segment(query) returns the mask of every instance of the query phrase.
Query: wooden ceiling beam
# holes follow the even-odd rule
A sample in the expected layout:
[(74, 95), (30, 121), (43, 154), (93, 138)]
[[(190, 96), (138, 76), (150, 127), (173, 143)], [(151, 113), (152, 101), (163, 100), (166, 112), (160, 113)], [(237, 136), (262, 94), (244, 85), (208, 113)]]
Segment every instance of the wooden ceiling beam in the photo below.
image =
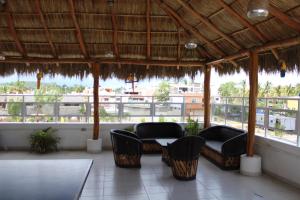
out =
[(102, 59), (104, 60), (92, 58), (87, 59), (81, 58), (35, 58), (12, 57), (6, 57), (6, 59), (4, 60), (0, 60), (0, 63), (21, 63), (42, 64), (54, 64), (58, 63), (63, 64), (79, 63), (86, 64), (95, 63), (114, 64), (118, 64), (118, 63), (122, 64), (143, 65), (156, 66), (160, 67), (161, 66), (174, 66), (195, 67), (204, 66), (204, 63), (200, 61), (183, 61), (177, 62), (179, 61), (157, 60), (148, 60), (126, 59)]
[(204, 17), (199, 13), (192, 7), (188, 4), (181, 0), (177, 0), (177, 2), (181, 5), (187, 10), (196, 18), (206, 25), (208, 27), (214, 32), (222, 37), (230, 43), (236, 48), (239, 50), (242, 49), (241, 45), (237, 43), (234, 39), (224, 33), (220, 30), (206, 18)]
[[(109, 13), (99, 13), (87, 12), (83, 12), (77, 11), (76, 14), (79, 15), (85, 15), (102, 16), (109, 17), (112, 15)], [(116, 16), (120, 17), (124, 17), (141, 18), (145, 18), (147, 17), (143, 14), (119, 14)], [(23, 16), (38, 16), (38, 14), (36, 13), (27, 12), (27, 13), (18, 12), (14, 12), (14, 15), (22, 17)], [(66, 15), (70, 13), (68, 12), (47, 12), (43, 14), (46, 15)], [(151, 18), (170, 18), (166, 15), (151, 15)], [(0, 17), (2, 15), (7, 15), (4, 13), (0, 13)]]
[(80, 27), (76, 17), (75, 10), (74, 2), (73, 0), (69, 0), (69, 5), (71, 13), (72, 19), (76, 29), (76, 36), (78, 40), (80, 47), (81, 51), (85, 58), (89, 58), (89, 56), (84, 42), (83, 35), (82, 35)]
[(27, 57), (27, 54), (25, 49), (18, 37), (15, 27), (13, 17), (10, 11), (9, 4), (9, 0), (6, 4), (5, 12), (7, 17), (7, 22), (8, 30), (15, 43), (17, 48), (19, 52), (23, 57)]
[(206, 38), (195, 28), (188, 24), (184, 21), (182, 19), (173, 9), (166, 4), (160, 0), (155, 0), (155, 1), (159, 7), (165, 11), (170, 17), (175, 19), (183, 28), (193, 34), (198, 40), (203, 41), (213, 49), (221, 56), (225, 56), (225, 53), (220, 49), (212, 42), (210, 41)]
[(177, 38), (178, 39), (177, 46), (177, 61), (180, 61), (181, 57), (181, 34), (180, 27), (178, 27), (178, 31)]
[[(261, 42), (266, 43), (268, 40), (265, 35), (258, 30), (258, 29), (242, 16), (233, 9), (223, 0), (218, 0), (218, 1), (223, 8), (232, 16), (235, 18), (243, 25), (253, 32), (260, 41), (261, 39)], [(279, 60), (279, 55), (276, 49), (273, 49), (271, 50), (276, 59)]]
[[(114, 54), (117, 60), (118, 59), (120, 58), (118, 44), (118, 24), (115, 12), (114, 7), (111, 7), (111, 15), (112, 29), (113, 33), (112, 37), (113, 45)], [(119, 68), (121, 68), (121, 64), (119, 63), (117, 63)]]
[(211, 62), (208, 62), (207, 65), (213, 65), (225, 62), (228, 62), (228, 60), (238, 59), (244, 57), (249, 56), (249, 52), (252, 51), (263, 52), (278, 48), (283, 48), (298, 45), (300, 44), (300, 36), (297, 36), (297, 37), (286, 39), (278, 41), (270, 42), (263, 45), (241, 51), (235, 54), (229, 55)]
[[(108, 32), (112, 32), (112, 30), (111, 29), (95, 28), (81, 28), (82, 31), (99, 31)], [(117, 32), (128, 33), (135, 33), (139, 34), (141, 33), (146, 34), (147, 32), (148, 31), (136, 30), (119, 30), (119, 28)], [(76, 28), (49, 28), (48, 26), (48, 30), (51, 31), (76, 31)], [(158, 31), (152, 30), (151, 33), (163, 34), (171, 34), (169, 33), (177, 34), (177, 31)], [(43, 30), (43, 28), (16, 28), (17, 31), (22, 31), (31, 30), (36, 31)], [(5, 30), (8, 28), (6, 27), (0, 27), (0, 30)]]
[(54, 57), (57, 57), (57, 53), (56, 52), (55, 47), (51, 39), (50, 32), (49, 32), (43, 12), (41, 8), (40, 0), (36, 0), (35, 2), (36, 8), (37, 13), (39, 14), (40, 20), (42, 24), (45, 31), (46, 37), (48, 41), (52, 51)]
[(293, 29), (300, 33), (300, 23), (294, 20), (288, 15), (285, 13), (281, 11), (276, 7), (272, 5), (269, 6), (269, 11), (271, 15), (272, 15), (278, 19), (283, 23), (287, 25)]
[(234, 10), (223, 0), (218, 0), (218, 1), (223, 8), (232, 16), (236, 18), (241, 24), (245, 26), (253, 32), (262, 42), (266, 42), (267, 40), (267, 38), (253, 25), (248, 21), (245, 19), (238, 13)]
[(147, 18), (146, 16), (147, 32), (147, 59), (151, 59), (151, 17), (150, 19), (151, 13), (151, 2), (150, 0), (146, 0), (147, 6), (146, 14)]

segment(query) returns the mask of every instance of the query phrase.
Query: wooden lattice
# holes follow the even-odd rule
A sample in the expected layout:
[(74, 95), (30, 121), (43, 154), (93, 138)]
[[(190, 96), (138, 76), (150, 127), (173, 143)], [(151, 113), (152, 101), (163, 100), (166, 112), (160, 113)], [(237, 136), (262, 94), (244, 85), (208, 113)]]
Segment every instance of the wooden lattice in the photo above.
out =
[(114, 154), (115, 162), (116, 165), (120, 167), (134, 168), (137, 167), (135, 168), (140, 168), (141, 166), (140, 161), (140, 157), (139, 155), (135, 155), (119, 154)]
[(170, 159), (173, 176), (178, 179), (183, 180), (191, 180), (196, 178), (197, 169), (198, 163), (198, 159), (194, 160), (186, 161), (180, 160), (176, 160)]

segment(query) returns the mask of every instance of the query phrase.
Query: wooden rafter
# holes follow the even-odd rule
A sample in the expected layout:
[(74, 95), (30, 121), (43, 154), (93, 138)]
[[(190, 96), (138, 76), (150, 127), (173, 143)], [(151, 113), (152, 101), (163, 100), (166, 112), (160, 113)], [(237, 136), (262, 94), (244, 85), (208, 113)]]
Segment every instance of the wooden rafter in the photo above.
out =
[[(231, 15), (236, 18), (239, 22), (245, 26), (255, 34), (257, 38), (261, 40), (264, 44), (268, 40), (264, 34), (262, 33), (253, 25), (247, 20), (245, 19), (238, 13), (234, 10), (223, 0), (219, 0), (220, 5)], [(280, 60), (279, 55), (276, 49), (272, 49), (271, 51), (274, 56), (277, 60)]]
[(241, 45), (240, 45), (232, 38), (224, 33), (220, 30), (206, 18), (204, 17), (198, 12), (188, 4), (181, 0), (177, 0), (177, 2), (181, 5), (187, 10), (196, 18), (206, 25), (208, 27), (214, 32), (222, 37), (229, 42), (236, 48), (239, 50), (242, 49)]
[(151, 1), (149, 0), (147, 0), (147, 7), (146, 16), (147, 32), (147, 59), (151, 59), (151, 17), (150, 19), (151, 11)]
[(207, 63), (209, 65), (214, 65), (219, 63), (226, 62), (229, 60), (231, 60), (241, 58), (249, 55), (249, 52), (252, 51), (263, 52), (278, 48), (282, 48), (291, 46), (298, 45), (300, 44), (300, 36), (298, 36), (296, 37), (287, 39), (279, 41), (270, 42), (260, 46), (254, 48), (243, 50), (235, 54), (228, 56), (226, 56), (220, 59)]
[(221, 56), (225, 56), (225, 53), (220, 49), (212, 42), (210, 41), (206, 38), (195, 28), (190, 25), (184, 21), (182, 19), (173, 9), (166, 4), (164, 3), (160, 0), (155, 0), (159, 7), (163, 9), (171, 18), (175, 18), (182, 27), (186, 30), (193, 34), (198, 40), (203, 41), (213, 49)]
[(59, 64), (68, 63), (80, 63), (84, 64), (94, 63), (99, 62), (97, 63), (114, 64), (118, 64), (118, 63), (122, 64), (143, 65), (156, 66), (160, 67), (161, 66), (175, 66), (179, 65), (185, 67), (197, 67), (202, 66), (205, 64), (203, 62), (199, 61), (184, 61), (176, 62), (178, 61), (157, 60), (151, 60), (123, 59), (104, 59), (102, 60), (98, 58), (91, 59), (93, 58), (86, 59), (80, 58), (39, 58), (35, 57), (29, 58), (17, 57), (19, 58), (13, 57), (6, 57), (6, 59), (4, 60), (0, 60), (0, 63), (33, 63), (31, 64), (38, 63), (43, 63), (52, 64), (61, 63)]
[(75, 10), (74, 2), (73, 0), (69, 0), (69, 3), (72, 19), (76, 29), (76, 36), (78, 40), (80, 47), (81, 51), (85, 58), (89, 58), (89, 56), (84, 42), (83, 35), (82, 35), (80, 27), (76, 17)]
[(294, 20), (288, 15), (285, 13), (284, 13), (281, 11), (276, 7), (272, 5), (269, 6), (269, 11), (271, 15), (272, 15), (293, 29), (300, 33), (300, 23)]
[(111, 8), (111, 18), (112, 24), (113, 36), (112, 34), (113, 45), (114, 53), (117, 59), (119, 59), (119, 55), (118, 42), (118, 28), (117, 21), (115, 13), (114, 8)]
[(177, 46), (177, 61), (180, 61), (181, 57), (181, 32), (180, 27), (178, 27), (178, 31), (177, 38), (178, 39)]
[(245, 19), (238, 13), (234, 10), (223, 0), (218, 0), (218, 1), (223, 8), (231, 15), (236, 18), (239, 22), (251, 30), (262, 42), (266, 42), (267, 40), (267, 38), (253, 25), (248, 21)]
[[(165, 10), (164, 10), (170, 17), (176, 25), (177, 27), (182, 26), (182, 23), (185, 23), (183, 20), (181, 24), (181, 19), (174, 16), (172, 12), (168, 12), (170, 11), (167, 9)], [(200, 47), (202, 51), (200, 51), (197, 47), (197, 51), (200, 55), (201, 53), (201, 52), (205, 54), (206, 57), (210, 59), (210, 58), (214, 57), (202, 47)], [(239, 65), (232, 59), (227, 60), (236, 67)], [(189, 30), (183, 27), (186, 32), (188, 33), (188, 37), (191, 37), (190, 33), (192, 33)], [(219, 49), (221, 52), (223, 56), (224, 54), (224, 52), (223, 52)], [(198, 32), (197, 30), (194, 31)]]
[(39, 14), (40, 20), (42, 24), (45, 31), (46, 37), (48, 41), (52, 51), (53, 56), (56, 57), (57, 57), (57, 53), (56, 52), (55, 47), (51, 39), (50, 32), (49, 32), (43, 12), (41, 8), (40, 0), (36, 0), (35, 2), (37, 13)]
[[(112, 37), (114, 38), (112, 38), (113, 44), (113, 48), (116, 59), (119, 59), (120, 57), (118, 45), (118, 24), (114, 8), (113, 6), (111, 9), (111, 13), (112, 29), (113, 33)], [(115, 64), (117, 64), (120, 69), (121, 67), (121, 63), (119, 62), (117, 63)]]
[(18, 50), (23, 57), (27, 57), (27, 55), (26, 51), (18, 37), (15, 27), (13, 17), (10, 11), (9, 6), (9, 0), (6, 5), (6, 9), (5, 10), (7, 17), (7, 21), (8, 29), (10, 34), (14, 40), (14, 44), (15, 43)]

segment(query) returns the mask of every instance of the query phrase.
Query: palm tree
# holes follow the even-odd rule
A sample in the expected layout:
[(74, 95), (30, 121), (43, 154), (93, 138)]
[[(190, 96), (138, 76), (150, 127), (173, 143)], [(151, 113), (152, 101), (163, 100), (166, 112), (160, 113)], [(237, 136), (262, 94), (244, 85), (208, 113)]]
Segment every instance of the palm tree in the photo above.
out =
[(241, 94), (239, 95), (243, 97), (247, 96), (247, 89), (246, 80), (244, 80), (240, 82), (241, 87), (241, 91), (239, 93)]
[(263, 93), (262, 95), (265, 97), (269, 97), (270, 95), (271, 90), (272, 86), (272, 83), (268, 81), (267, 81), (264, 86), (263, 91), (262, 89)]
[(291, 96), (295, 95), (296, 91), (295, 93), (295, 86), (294, 88), (291, 84), (289, 85), (284, 88), (285, 96)]

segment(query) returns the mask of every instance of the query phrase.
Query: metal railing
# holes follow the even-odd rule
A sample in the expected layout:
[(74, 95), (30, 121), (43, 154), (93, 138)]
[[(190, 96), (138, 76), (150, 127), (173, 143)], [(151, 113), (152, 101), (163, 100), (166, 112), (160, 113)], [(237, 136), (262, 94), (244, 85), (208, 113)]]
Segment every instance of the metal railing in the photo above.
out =
[[(128, 122), (157, 121), (173, 121), (180, 122), (185, 121), (187, 116), (196, 117), (200, 119), (203, 115), (202, 96), (170, 96), (168, 100), (162, 102), (154, 96), (100, 96), (99, 109), (100, 107), (100, 122), (119, 122), (117, 123)], [(41, 96), (29, 95), (0, 95), (0, 121), (5, 122), (89, 122), (93, 122), (93, 110), (94, 108), (92, 95), (67, 95), (61, 96), (45, 95)]]
[[(197, 118), (199, 122), (203, 122), (203, 116), (204, 112), (203, 108), (202, 95), (196, 96), (170, 96), (168, 100), (163, 102), (156, 97), (152, 96), (100, 96), (100, 101), (99, 105), (100, 111), (100, 123), (106, 122), (117, 123), (131, 122), (135, 123), (147, 121), (164, 121), (185, 122), (188, 117)], [(45, 122), (62, 123), (66, 122), (93, 123), (93, 95), (67, 95), (61, 96), (45, 95), (41, 96), (31, 95), (0, 95), (0, 122), (17, 122), (24, 123)], [(257, 104), (256, 134), (265, 137), (274, 139), (294, 145), (300, 146), (300, 98), (258, 98)], [(248, 98), (242, 97), (212, 97), (211, 121), (215, 124), (224, 124), (247, 130), (248, 116)]]
[[(300, 98), (258, 98), (257, 102), (256, 119), (256, 134), (265, 137), (274, 139), (283, 142), (298, 146), (300, 147)], [(217, 124), (223, 124), (232, 126), (246, 130), (248, 125), (248, 109), (249, 105), (248, 98), (242, 97), (212, 97), (211, 122)]]

